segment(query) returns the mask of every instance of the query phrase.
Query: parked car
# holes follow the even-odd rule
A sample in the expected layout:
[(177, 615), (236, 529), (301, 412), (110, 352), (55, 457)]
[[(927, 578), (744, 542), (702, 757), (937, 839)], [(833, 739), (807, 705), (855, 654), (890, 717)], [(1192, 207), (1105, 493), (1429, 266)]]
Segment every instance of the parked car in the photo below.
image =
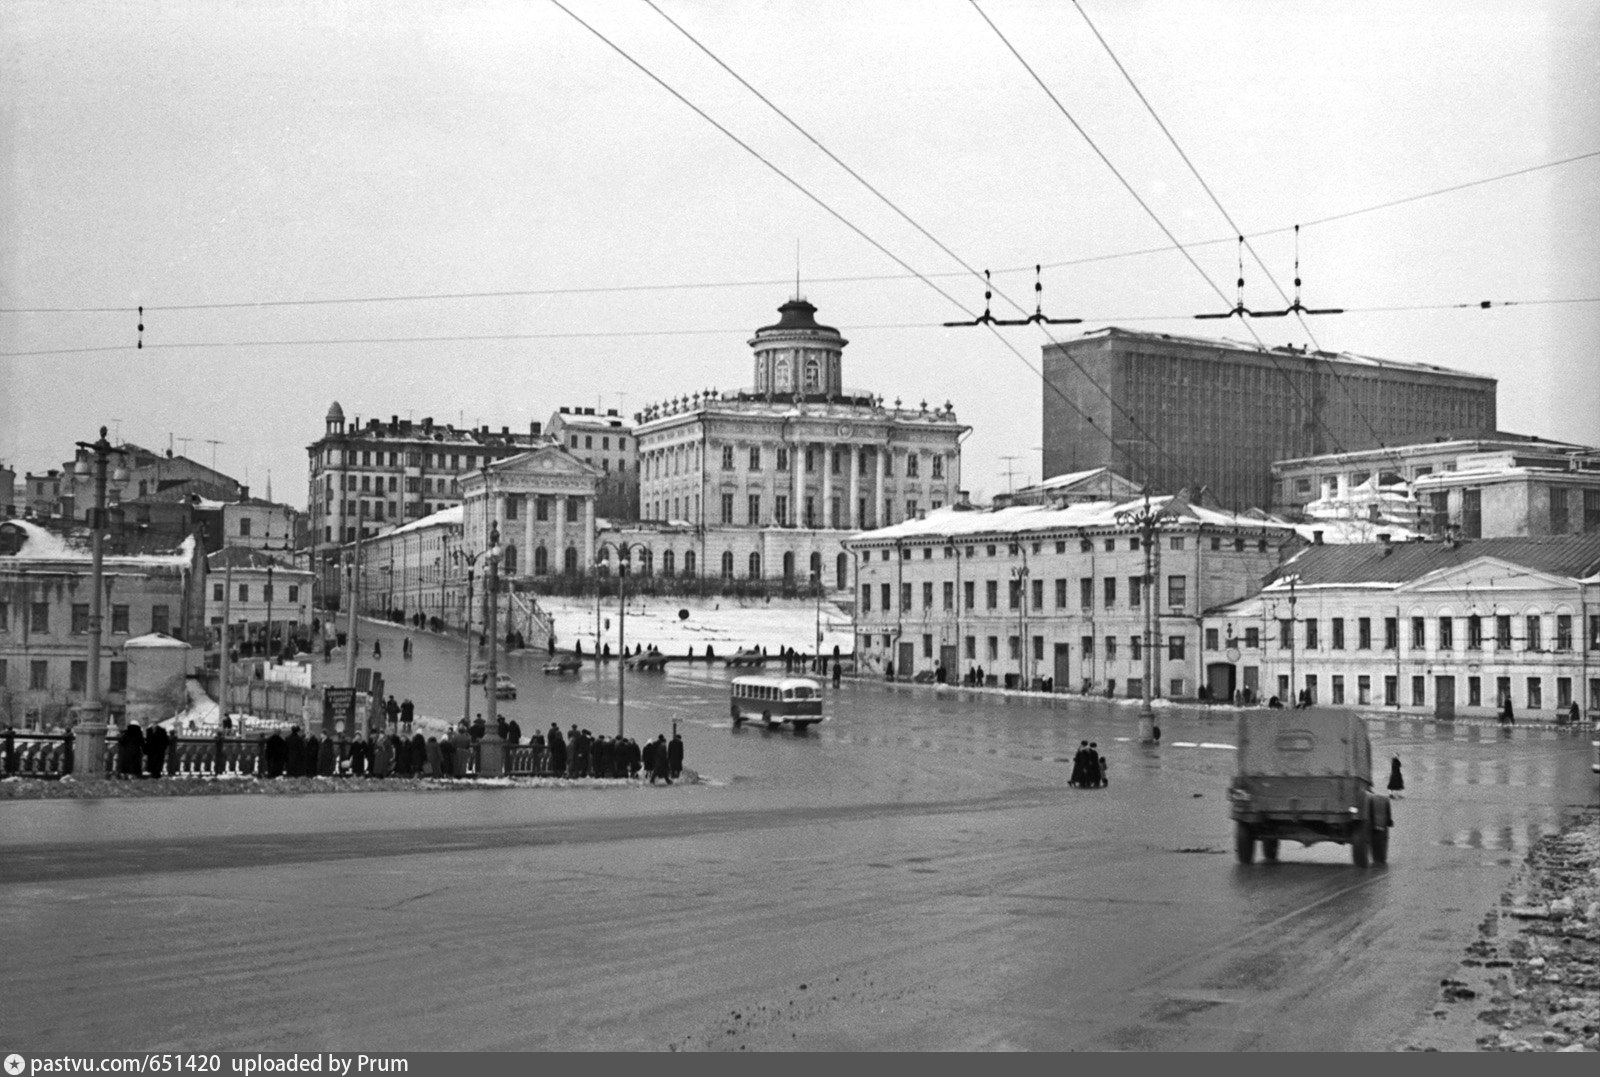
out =
[(632, 670), (645, 671), (663, 671), (668, 661), (668, 656), (653, 647), (643, 653), (631, 656), (626, 661), (627, 667)]
[(553, 657), (542, 666), (544, 674), (564, 674), (568, 672), (575, 672), (581, 669), (583, 664), (582, 660), (573, 654), (561, 654)]
[(758, 666), (764, 666), (767, 660), (765, 656), (758, 650), (739, 650), (725, 660), (725, 665), (729, 667)]
[(1281, 840), (1293, 840), (1308, 845), (1323, 841), (1349, 844), (1354, 865), (1365, 868), (1370, 860), (1386, 864), (1392, 816), (1388, 797), (1374, 792), (1371, 776), (1371, 750), (1366, 725), (1360, 717), (1348, 711), (1314, 708), (1250, 711), (1238, 718), (1238, 771), (1229, 788), (1237, 860), (1252, 863), (1258, 841), (1265, 860), (1277, 860)]
[(517, 696), (517, 686), (510, 676), (503, 672), (497, 672), (495, 690), (495, 696), (497, 700), (515, 700)]

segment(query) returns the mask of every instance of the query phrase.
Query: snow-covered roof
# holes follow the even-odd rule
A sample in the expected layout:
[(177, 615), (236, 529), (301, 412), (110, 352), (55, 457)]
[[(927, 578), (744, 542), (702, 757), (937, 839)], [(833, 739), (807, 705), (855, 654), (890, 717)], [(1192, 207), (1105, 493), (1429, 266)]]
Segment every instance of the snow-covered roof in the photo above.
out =
[[(21, 530), (26, 538), (12, 559), (30, 561), (92, 561), (92, 552), (87, 543), (80, 545), (27, 520), (13, 519), (5, 522)], [(185, 538), (175, 551), (165, 554), (103, 555), (103, 564), (107, 567), (181, 567), (190, 564), (194, 554), (195, 540), (192, 535)]]
[[(1128, 515), (1142, 511), (1147, 501), (1141, 498), (1124, 502), (1098, 501), (1057, 508), (1033, 505), (1013, 506), (987, 512), (945, 508), (928, 513), (926, 517), (850, 536), (849, 544), (885, 542), (908, 539), (935, 539), (961, 535), (1014, 534), (1084, 528), (1129, 528)], [(1168, 495), (1148, 499), (1150, 510), (1167, 512), (1169, 519), (1200, 525), (1279, 531), (1286, 534), (1293, 529), (1286, 521), (1260, 515), (1235, 513), (1196, 504)]]
[(123, 645), (124, 650), (129, 648), (140, 649), (190, 649), (190, 644), (184, 641), (165, 634), (152, 632), (128, 639)]
[(445, 526), (462, 526), (464, 511), (462, 505), (454, 505), (438, 511), (407, 524), (397, 527), (386, 533), (385, 537), (431, 528)]

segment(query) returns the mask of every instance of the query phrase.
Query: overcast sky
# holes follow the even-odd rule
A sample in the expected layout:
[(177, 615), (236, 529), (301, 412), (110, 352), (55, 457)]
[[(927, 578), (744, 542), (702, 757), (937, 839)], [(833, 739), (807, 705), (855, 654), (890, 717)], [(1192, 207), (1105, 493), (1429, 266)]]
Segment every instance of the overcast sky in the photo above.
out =
[[(0, 308), (120, 308), (93, 313), (0, 313), (0, 353), (115, 349), (0, 358), (0, 460), (24, 471), (57, 466), (102, 423), (127, 440), (188, 452), (288, 501), (306, 504), (307, 454), (334, 399), (351, 419), (395, 415), (526, 429), (562, 405), (621, 407), (750, 382), (749, 336), (793, 293), (798, 241), (802, 292), (846, 335), (845, 384), (911, 402), (951, 400), (973, 431), (964, 448), (965, 484), (980, 498), (1040, 476), (1040, 328), (1003, 330), (1026, 362), (987, 330), (937, 328), (963, 312), (729, 139), (551, 2), (0, 2)], [(1477, 0), (1327, 4), (1083, 1), (1083, 8), (1227, 211), (1245, 232), (1265, 231), (1600, 150), (1600, 6), (1587, 1)], [(1089, 262), (1084, 259), (1168, 245), (1160, 229), (967, 0), (657, 4), (970, 267), (996, 269), (996, 286), (1032, 310), (1033, 263), (1044, 262), (1045, 313), (1086, 319), (1057, 338), (1107, 325), (1250, 340), (1249, 326), (1190, 317), (1233, 305), (1236, 249), (1226, 241), (1189, 250), (1226, 299), (1177, 251)], [(1600, 297), (1600, 156), (1304, 229), (1301, 245), (1306, 305), (1357, 308)], [(1309, 320), (1319, 346), (1497, 376), (1501, 428), (1600, 444), (1600, 302), (1355, 313)], [(983, 289), (961, 267), (777, 117), (647, 4), (561, 0), (574, 12), (882, 246), (976, 313)], [(1186, 245), (1232, 232), (1071, 3), (982, 0), (980, 5), (1154, 213)], [(541, 290), (547, 295), (146, 311), (141, 351), (133, 308)], [(1252, 241), (1280, 284), (1292, 289), (1292, 238), (1286, 231)], [(1246, 306), (1283, 307), (1259, 267), (1246, 262)], [(1288, 319), (1253, 323), (1267, 344), (1307, 343), (1302, 326)]]

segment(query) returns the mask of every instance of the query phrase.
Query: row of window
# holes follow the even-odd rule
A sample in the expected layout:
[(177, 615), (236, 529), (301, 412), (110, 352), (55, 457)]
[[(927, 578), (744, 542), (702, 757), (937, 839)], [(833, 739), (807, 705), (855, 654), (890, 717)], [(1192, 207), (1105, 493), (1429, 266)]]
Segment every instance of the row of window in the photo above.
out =
[[(385, 476), (357, 475), (350, 474), (345, 476), (343, 488), (346, 492), (375, 493), (399, 493), (399, 476), (389, 475), (385, 489)], [(459, 479), (440, 477), (434, 478), (406, 476), (404, 490), (408, 493), (422, 493), (438, 495), (459, 496)], [(334, 476), (327, 476), (325, 480), (327, 497), (332, 501), (336, 486)]]
[[(47, 659), (30, 659), (28, 663), (27, 690), (43, 691), (52, 689), (51, 675), (52, 662)], [(68, 679), (68, 690), (74, 692), (87, 692), (87, 660), (70, 660)], [(123, 660), (110, 660), (109, 665), (109, 680), (106, 687), (112, 692), (126, 691), (128, 663)], [(10, 682), (9, 662), (0, 657), (0, 689), (23, 687)]]
[[(969, 611), (977, 610), (976, 589), (980, 581), (984, 587), (984, 610), (998, 609), (999, 580), (971, 581), (962, 581), (962, 610)], [(1024, 580), (1015, 578), (1009, 581), (1008, 609), (1019, 609), (1024, 582), (1029, 585), (1030, 608), (1036, 611), (1044, 610), (1045, 579)], [(1187, 602), (1187, 576), (1170, 574), (1167, 579), (1167, 605), (1171, 608), (1184, 608)], [(1083, 610), (1094, 610), (1095, 578), (1080, 578), (1079, 583), (1079, 607)], [(1102, 580), (1103, 610), (1116, 609), (1119, 579), (1105, 576)], [(1128, 606), (1131, 610), (1142, 608), (1142, 576), (1129, 576), (1127, 580)], [(1059, 578), (1053, 581), (1054, 609), (1067, 609), (1069, 579)], [(941, 609), (952, 612), (955, 608), (955, 585), (953, 581), (943, 581), (940, 586)], [(900, 609), (906, 613), (914, 612), (914, 584), (902, 582), (900, 586)], [(925, 581), (921, 583), (922, 611), (935, 610), (935, 582)], [(892, 611), (893, 584), (881, 583), (881, 610), (886, 613)], [(862, 584), (861, 589), (861, 606), (863, 613), (872, 611), (872, 584)]]
[[(426, 453), (418, 451), (349, 450), (349, 467), (399, 467), (404, 456), (404, 466), (416, 468), (429, 467), (439, 470), (471, 471), (497, 458), (491, 454), (465, 453)], [(336, 467), (336, 449), (327, 449), (323, 463), (324, 467)]]
[[(1169, 660), (1180, 661), (1186, 659), (1187, 639), (1181, 635), (1171, 635), (1166, 640), (1166, 655)], [(1136, 662), (1143, 661), (1143, 641), (1141, 636), (1128, 636), (1129, 661)], [(978, 660), (978, 635), (968, 635), (963, 638), (965, 660)], [(1080, 638), (1080, 657), (1087, 660), (1095, 657), (1096, 638), (1086, 635)], [(1046, 648), (1046, 636), (1034, 635), (1031, 640), (1034, 661), (1044, 661)], [(1108, 661), (1116, 660), (1118, 653), (1118, 636), (1105, 636), (1103, 657)], [(999, 660), (999, 636), (991, 635), (983, 638), (987, 641), (985, 661)], [(923, 658), (934, 658), (934, 635), (925, 632), (921, 637)], [(1012, 660), (1018, 659), (1019, 637), (1013, 634), (1007, 638), (1009, 647), (1007, 657)], [(882, 637), (884, 649), (892, 649), (895, 636), (885, 633)], [(865, 645), (870, 649), (872, 634), (864, 634)], [(1155, 654), (1160, 654), (1159, 640)], [(1057, 648), (1068, 646), (1060, 643)]]
[[(1465, 621), (1464, 641), (1466, 650), (1482, 650), (1485, 640), (1485, 621), (1492, 621), (1493, 639), (1497, 650), (1543, 651), (1547, 649), (1544, 614), (1528, 614), (1519, 618), (1512, 615), (1496, 615), (1491, 618), (1473, 615), (1462, 618), (1443, 616), (1436, 618), (1436, 647), (1440, 650), (1453, 650), (1457, 644), (1456, 621)], [(1573, 617), (1569, 614), (1554, 614), (1553, 649), (1559, 651), (1573, 650)], [(1317, 618), (1299, 619), (1303, 627), (1303, 649), (1309, 651), (1322, 649), (1321, 621)], [(1356, 618), (1354, 650), (1373, 649), (1373, 617)], [(1346, 618), (1329, 618), (1329, 650), (1347, 649)], [(1410, 620), (1411, 647), (1415, 650), (1426, 650), (1428, 618), (1414, 615)], [(1383, 650), (1393, 651), (1399, 648), (1399, 619), (1392, 617), (1383, 618)], [(1279, 646), (1287, 650), (1295, 646), (1294, 619), (1278, 619)], [(1589, 649), (1600, 649), (1600, 615), (1589, 616)], [(1259, 631), (1252, 627), (1245, 630), (1245, 647), (1254, 648), (1260, 645)], [(1218, 629), (1206, 629), (1207, 650), (1218, 650)]]
[[(530, 498), (516, 495), (507, 495), (501, 501), (502, 515), (505, 520), (517, 520), (525, 500), (532, 500), (534, 507), (534, 520), (539, 521), (549, 521), (552, 517), (552, 503), (557, 500), (557, 495), (535, 495)], [(585, 499), (580, 497), (564, 496), (566, 522), (577, 523), (581, 518), (581, 512)]]
[[(765, 525), (790, 526), (796, 523), (790, 518), (791, 496), (784, 494), (775, 495), (772, 518), (765, 521), (762, 515), (763, 494), (747, 494), (747, 512), (743, 521), (735, 518), (735, 493), (722, 493), (720, 503), (720, 524), (729, 526), (742, 525), (754, 527)], [(829, 500), (827, 521), (819, 520), (816, 514), (816, 498), (807, 494), (803, 500), (803, 527), (845, 527), (842, 515), (842, 498), (836, 495)], [(916, 519), (922, 510), (920, 499), (912, 498), (904, 501), (905, 513), (903, 519)], [(871, 526), (868, 513), (869, 499), (861, 496), (857, 503), (858, 519), (863, 527)], [(887, 525), (893, 518), (893, 498), (884, 498), (882, 524)], [(655, 512), (652, 518), (661, 519), (660, 512), (668, 503), (663, 499), (652, 503)], [(931, 500), (930, 511), (936, 511), (944, 506), (943, 500), (936, 498)], [(679, 503), (678, 498), (671, 502), (676, 519)]]
[[(836, 475), (843, 473), (848, 450), (822, 448), (807, 446), (803, 453), (803, 468), (806, 473), (814, 473), (817, 469), (817, 453), (826, 453), (829, 459), (829, 472)], [(920, 478), (920, 462), (922, 454), (908, 451), (905, 455), (905, 478)], [(790, 471), (793, 454), (790, 449), (781, 447), (774, 450), (775, 470), (781, 472)], [(858, 474), (867, 476), (874, 465), (871, 458), (881, 450), (864, 448), (858, 454)], [(945, 476), (945, 455), (936, 453), (930, 455), (930, 478), (942, 480)], [(723, 445), (721, 449), (721, 466), (724, 471), (735, 471), (736, 449), (731, 445)], [(748, 448), (748, 471), (761, 471), (763, 464), (763, 449), (757, 445)], [(895, 453), (883, 450), (884, 475), (889, 478), (894, 475)], [(659, 465), (661, 461), (657, 459), (656, 477), (660, 476)]]
[[(593, 449), (594, 435), (581, 435), (583, 449)], [(574, 449), (579, 449), (580, 435), (576, 434), (569, 434), (569, 448)], [(611, 437), (602, 435), (601, 440), (600, 450), (608, 452), (611, 448)], [(627, 438), (620, 435), (616, 438), (618, 451), (625, 451)], [(625, 468), (624, 462), (619, 461), (619, 471)]]
[[(1401, 676), (1394, 674), (1358, 674), (1352, 677), (1340, 673), (1329, 676), (1329, 703), (1336, 705), (1348, 704), (1369, 705), (1374, 704), (1373, 687), (1382, 684), (1382, 706), (1400, 706)], [(1510, 701), (1534, 712), (1547, 706), (1545, 687), (1547, 678), (1536, 676), (1525, 677), (1521, 684), (1523, 691), (1520, 701), (1513, 698), (1514, 678), (1500, 675), (1494, 679), (1493, 705), (1500, 708)], [(1428, 699), (1428, 676), (1412, 675), (1409, 679), (1409, 706), (1420, 707), (1434, 705), (1442, 699), (1455, 703), (1455, 677), (1436, 676), (1434, 701)], [(1466, 680), (1466, 707), (1485, 707), (1485, 678), (1470, 675)], [(1555, 678), (1555, 707), (1564, 710), (1573, 704), (1574, 678), (1562, 676)], [(1303, 680), (1302, 691), (1313, 705), (1320, 702), (1320, 680), (1317, 674), (1305, 674)], [(1287, 700), (1291, 689), (1290, 677), (1286, 674), (1278, 676), (1278, 695)], [(1590, 681), (1591, 707), (1600, 707), (1600, 678)]]
[[(26, 608), (27, 630), (30, 634), (41, 635), (50, 633), (51, 602), (32, 602)], [(89, 631), (90, 603), (73, 603), (70, 610), (70, 630), (73, 635), (85, 634)], [(130, 607), (125, 604), (112, 604), (110, 608), (110, 633), (115, 634), (130, 634)], [(151, 609), (151, 632), (167, 634), (170, 628), (170, 612), (167, 604), (154, 604)], [(11, 602), (0, 602), (0, 633), (10, 632), (11, 628)]]
[[(261, 601), (270, 602), (278, 600), (275, 594), (275, 584), (262, 584), (261, 589)], [(250, 602), (250, 585), (246, 583), (240, 583), (237, 587), (237, 600), (241, 602)], [(300, 585), (287, 585), (287, 602), (293, 604), (299, 602)], [(212, 597), (214, 602), (223, 602), (225, 597), (223, 583), (214, 583)]]
[[(955, 558), (959, 548), (963, 557), (970, 558), (978, 556), (978, 544), (959, 547), (952, 542), (937, 547), (931, 544), (920, 546), (923, 560), (932, 560), (936, 548), (942, 549), (944, 558)], [(1014, 557), (1019, 555), (1025, 543), (983, 543), (984, 555), (991, 558), (1001, 555), (1002, 547), (1006, 556)], [(1168, 539), (1168, 548), (1174, 551), (1186, 550), (1186, 535), (1170, 535)], [(1096, 541), (1083, 536), (1079, 541), (1079, 552), (1089, 553), (1094, 551)], [(1230, 541), (1234, 552), (1245, 552), (1248, 540), (1241, 536), (1236, 536)], [(1224, 541), (1221, 535), (1213, 535), (1208, 537), (1210, 549), (1217, 552), (1223, 549)], [(1106, 536), (1103, 540), (1103, 552), (1116, 552), (1119, 539)], [(1137, 552), (1140, 548), (1140, 540), (1136, 535), (1123, 539), (1129, 552)], [(902, 560), (913, 560), (914, 545), (899, 546)], [(1054, 540), (1054, 553), (1066, 554), (1068, 545), (1067, 540)], [(1256, 540), (1256, 552), (1268, 552), (1268, 540), (1262, 536)], [(1044, 541), (1032, 541), (1030, 553), (1043, 554), (1045, 545)], [(891, 547), (882, 547), (879, 552), (880, 560), (887, 561), (892, 558)], [(872, 550), (861, 550), (860, 558), (864, 562), (872, 560)]]

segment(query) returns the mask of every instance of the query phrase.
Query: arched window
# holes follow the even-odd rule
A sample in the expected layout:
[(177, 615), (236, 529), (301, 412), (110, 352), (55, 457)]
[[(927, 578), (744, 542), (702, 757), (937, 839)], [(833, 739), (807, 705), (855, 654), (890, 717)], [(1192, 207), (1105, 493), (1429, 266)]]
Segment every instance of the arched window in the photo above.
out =
[(662, 560), (662, 574), (669, 577), (674, 574), (675, 566), (675, 553), (671, 550), (663, 551)]
[(841, 552), (836, 558), (836, 589), (845, 590), (848, 586), (848, 568), (849, 562), (847, 554)]
[(502, 573), (507, 576), (512, 576), (517, 574), (518, 559), (516, 546), (508, 544), (503, 548), (502, 561)]
[(725, 551), (722, 556), (722, 561), (721, 573), (724, 579), (731, 579), (734, 575), (734, 554), (730, 551)]
[(568, 546), (565, 551), (564, 556), (564, 568), (565, 572), (570, 574), (578, 572), (578, 552), (576, 548), (572, 546)]
[(791, 391), (791, 370), (789, 358), (784, 354), (779, 356), (774, 366), (774, 391), (779, 392)]
[(808, 358), (805, 363), (804, 370), (804, 388), (806, 392), (811, 393), (820, 391), (821, 382), (819, 362), (814, 358)]
[(752, 552), (749, 557), (749, 571), (748, 576), (752, 579), (757, 579), (761, 578), (761, 558), (759, 552)]
[(814, 552), (810, 555), (809, 564), (809, 569), (810, 577), (815, 579), (819, 587), (822, 583), (822, 555), (818, 552)]
[(533, 556), (534, 560), (534, 575), (544, 575), (548, 573), (548, 552), (542, 544), (535, 547)]
[[(783, 579), (786, 584), (792, 584), (794, 580), (795, 564), (795, 556), (793, 551), (786, 551), (783, 556)], [(754, 568), (751, 575), (755, 575)]]
[(685, 555), (684, 560), (683, 574), (686, 578), (695, 576), (696, 562), (696, 557), (694, 551), (688, 551)]

